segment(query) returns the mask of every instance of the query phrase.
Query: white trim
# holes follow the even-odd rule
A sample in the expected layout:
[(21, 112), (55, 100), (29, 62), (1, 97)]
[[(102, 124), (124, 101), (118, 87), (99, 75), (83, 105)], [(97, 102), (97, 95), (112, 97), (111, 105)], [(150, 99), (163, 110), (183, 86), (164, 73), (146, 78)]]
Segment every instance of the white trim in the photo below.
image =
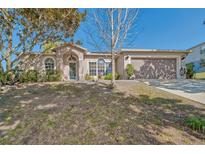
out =
[(157, 51), (157, 49), (121, 49), (121, 51)]
[[(101, 59), (101, 58), (96, 59), (91, 59), (87, 58), (89, 59), (85, 59), (89, 61), (87, 62), (97, 62), (99, 60), (97, 59)], [(110, 61), (112, 60), (108, 59), (102, 58), (102, 59), (104, 59), (105, 62), (112, 62)]]
[(140, 55), (128, 55), (131, 59), (134, 58), (177, 58), (182, 56), (176, 55), (147, 55), (141, 54), (143, 55), (138, 54)]
[(75, 57), (76, 60), (68, 60), (68, 63), (73, 62), (78, 62), (79, 60), (78, 56), (75, 54), (70, 54), (69, 58), (68, 56), (67, 58), (69, 59), (70, 57), (71, 56)]
[[(97, 63), (96, 61), (88, 61), (88, 73), (86, 73), (90, 76), (91, 76), (90, 73), (90, 63), (89, 65), (90, 62), (95, 63), (96, 63), (96, 75), (95, 76), (97, 76), (97, 75), (98, 70)], [(94, 76), (93, 76), (93, 77), (94, 77)]]
[(134, 51), (139, 52), (146, 52), (144, 53), (149, 52), (157, 53), (156, 52), (162, 53), (160, 52), (167, 53), (178, 53), (183, 52), (184, 53), (188, 53), (188, 50), (177, 50), (163, 49), (121, 49), (122, 52), (130, 52), (128, 51), (132, 52), (136, 52)]

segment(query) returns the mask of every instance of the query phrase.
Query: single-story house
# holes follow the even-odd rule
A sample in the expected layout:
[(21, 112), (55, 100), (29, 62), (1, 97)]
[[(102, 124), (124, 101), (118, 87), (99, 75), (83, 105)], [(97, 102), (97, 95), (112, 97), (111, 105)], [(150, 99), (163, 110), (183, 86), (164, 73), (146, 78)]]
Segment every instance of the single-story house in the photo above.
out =
[[(85, 76), (88, 75), (92, 76), (105, 75), (111, 71), (111, 52), (90, 52), (86, 49), (78, 45), (74, 44), (69, 44), (64, 46), (58, 47), (54, 49), (50, 52), (39, 53), (33, 52), (26, 52), (21, 55), (22, 64), (20, 65), (21, 69), (28, 70), (36, 70), (40, 72), (48, 70), (53, 70), (57, 69), (62, 71), (62, 81), (71, 80), (81, 80), (85, 79)], [(135, 71), (135, 79), (181, 79), (180, 70), (181, 66), (181, 60), (191, 51), (177, 50), (162, 50), (150, 49), (152, 50), (144, 49), (122, 49), (121, 51), (117, 52), (115, 57), (116, 71), (120, 76), (120, 79), (127, 79), (126, 68), (127, 64), (133, 64)]]

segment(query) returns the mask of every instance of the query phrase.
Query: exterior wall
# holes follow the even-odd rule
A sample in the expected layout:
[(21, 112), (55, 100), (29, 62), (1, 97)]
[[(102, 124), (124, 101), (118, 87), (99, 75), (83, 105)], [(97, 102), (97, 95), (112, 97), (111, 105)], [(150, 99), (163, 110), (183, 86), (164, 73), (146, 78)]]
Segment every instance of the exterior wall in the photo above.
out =
[(67, 48), (62, 48), (58, 50), (57, 50), (56, 54), (57, 66), (58, 69), (62, 70), (63, 77), (62, 77), (64, 81), (69, 80), (69, 63), (68, 59), (70, 55), (75, 55), (73, 56), (77, 58), (76, 64), (77, 62), (77, 80), (82, 80), (83, 78), (83, 66), (84, 54), (83, 52), (79, 52), (78, 50), (74, 48), (66, 47)]
[[(191, 47), (192, 53), (189, 54), (184, 60), (184, 65), (191, 63), (195, 64), (194, 65), (194, 72), (197, 74), (197, 73), (201, 73), (205, 72), (205, 48), (205, 43), (201, 43), (203, 44), (200, 44), (192, 48)], [(195, 77), (200, 79), (201, 77), (201, 75), (196, 75), (197, 76)], [(204, 64), (202, 64), (202, 62), (203, 60), (204, 62), (203, 62)]]
[[(84, 78), (87, 73), (89, 76), (89, 62), (96, 62), (97, 64), (99, 58), (100, 59), (104, 59), (105, 62), (111, 62), (110, 56), (105, 56), (100, 55), (96, 56), (86, 56), (84, 60), (84, 65), (82, 66), (84, 66), (83, 70), (84, 68), (83, 74), (84, 72)], [(96, 74), (98, 71), (98, 65), (96, 68)], [(96, 76), (95, 76), (93, 77), (98, 77)]]
[(56, 55), (52, 54), (47, 54), (43, 55), (39, 54), (34, 54), (36, 55), (24, 55), (21, 59), (22, 62), (21, 67), (22, 70), (38, 70), (40, 72), (46, 71), (45, 70), (44, 62), (46, 58), (52, 58), (54, 61), (55, 68), (54, 66), (55, 70), (56, 68), (56, 63), (57, 65), (56, 59)]
[[(166, 58), (164, 59), (169, 58), (176, 59), (177, 64), (176, 65), (176, 78), (179, 79), (181, 78), (180, 74), (181, 62), (181, 56), (184, 54), (168, 53), (153, 53), (147, 52), (149, 53), (131, 53), (121, 55), (123, 56), (125, 60), (124, 59), (124, 73), (121, 74), (123, 79), (127, 79), (126, 73), (125, 70), (127, 64), (131, 64), (131, 59), (134, 58)], [(125, 59), (125, 57), (129, 57), (127, 58)]]
[[(77, 67), (77, 80), (81, 80), (85, 79), (86, 74), (89, 74), (89, 62), (97, 62), (101, 58), (105, 60), (105, 62), (111, 62), (111, 56), (112, 55), (103, 53), (104, 54), (98, 53), (89, 53), (82, 49), (77, 48), (73, 47), (64, 47), (56, 49), (56, 52), (48, 54), (37, 54), (25, 55), (21, 58), (25, 60), (25, 61), (21, 66), (22, 69), (26, 69), (27, 70), (31, 69), (35, 69), (41, 72), (45, 70), (44, 61), (47, 58), (51, 58), (53, 59), (55, 64), (55, 68), (62, 71), (62, 80), (64, 81), (69, 80), (69, 62), (68, 58), (71, 54), (72, 55), (78, 60), (76, 61)], [(122, 52), (117, 55), (116, 62), (116, 72), (120, 75), (120, 79), (127, 79), (126, 70), (125, 72), (127, 64), (131, 64), (132, 62), (132, 58), (146, 58), (148, 59), (153, 58), (176, 59), (176, 75), (177, 79), (181, 79), (180, 73), (180, 69), (182, 64), (181, 61), (181, 57), (186, 54), (181, 52), (182, 53), (163, 52), (141, 51), (131, 52), (127, 51), (129, 52)], [(96, 69), (96, 74), (98, 71), (98, 66)]]
[(56, 59), (56, 55), (41, 55), (39, 58), (37, 64), (36, 62), (36, 66), (35, 69), (39, 71), (40, 72), (46, 71), (45, 70), (45, 60), (48, 58), (50, 58), (54, 60), (54, 69), (56, 69), (57, 62)]
[(45, 67), (44, 63), (45, 59), (50, 58), (52, 58), (54, 61), (54, 69), (57, 69), (62, 71), (62, 80), (65, 81), (69, 80), (69, 61), (67, 61), (67, 60), (70, 55), (75, 55), (73, 56), (77, 57), (77, 80), (81, 80), (85, 79), (86, 74), (89, 74), (89, 62), (96, 62), (97, 64), (98, 59), (101, 58), (105, 60), (105, 62), (111, 62), (110, 56), (100, 55), (94, 55), (96, 56), (90, 55), (89, 56), (87, 55), (85, 56), (83, 52), (79, 52), (78, 50), (69, 48), (62, 48), (64, 49), (60, 49), (54, 54), (44, 54), (38, 55), (40, 54), (26, 55), (22, 56), (22, 61), (24, 61), (21, 66), (21, 69), (24, 70), (37, 70), (40, 72), (41, 72), (45, 71)]
[(22, 55), (20, 61), (22, 64), (20, 64), (20, 69), (23, 70), (34, 70), (36, 68), (36, 64), (39, 59), (37, 55)]
[(200, 53), (201, 48), (202, 49), (205, 49), (205, 43), (203, 44), (202, 44), (193, 48), (191, 48), (192, 52), (193, 53), (187, 54), (189, 55), (185, 58), (185, 62), (186, 64), (189, 63), (193, 62), (198, 61), (202, 58), (205, 58), (205, 53), (203, 54)]
[(177, 61), (176, 68), (177, 66), (176, 71), (177, 79), (182, 79), (185, 77), (181, 76), (180, 71), (180, 69), (183, 67), (182, 64), (181, 60), (182, 62), (181, 57), (181, 56), (179, 56), (177, 57)]

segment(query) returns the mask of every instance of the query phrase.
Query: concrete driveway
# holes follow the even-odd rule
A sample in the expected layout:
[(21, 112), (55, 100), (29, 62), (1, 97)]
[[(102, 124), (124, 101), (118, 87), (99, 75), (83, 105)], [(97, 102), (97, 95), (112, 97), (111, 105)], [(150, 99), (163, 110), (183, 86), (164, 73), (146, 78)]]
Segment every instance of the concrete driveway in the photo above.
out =
[(205, 81), (201, 80), (144, 80), (144, 83), (155, 87), (168, 92), (184, 97), (201, 103), (205, 104)]

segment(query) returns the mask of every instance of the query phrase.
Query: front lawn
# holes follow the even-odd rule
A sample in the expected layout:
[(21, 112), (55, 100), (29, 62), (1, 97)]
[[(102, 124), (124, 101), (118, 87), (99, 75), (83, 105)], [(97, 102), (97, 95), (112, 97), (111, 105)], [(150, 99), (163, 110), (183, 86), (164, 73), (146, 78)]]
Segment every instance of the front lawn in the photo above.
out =
[(25, 85), (25, 87), (10, 90), (5, 93), (0, 94), (0, 144), (205, 144), (205, 135), (203, 131), (199, 131), (193, 130), (186, 125), (187, 118), (191, 116), (197, 116), (203, 119), (205, 118), (205, 106), (177, 96), (159, 90), (139, 82), (134, 83), (118, 82), (118, 87), (114, 90), (109, 89), (107, 83), (100, 83), (96, 84), (92, 82), (72, 82), (68, 83), (58, 83)]

